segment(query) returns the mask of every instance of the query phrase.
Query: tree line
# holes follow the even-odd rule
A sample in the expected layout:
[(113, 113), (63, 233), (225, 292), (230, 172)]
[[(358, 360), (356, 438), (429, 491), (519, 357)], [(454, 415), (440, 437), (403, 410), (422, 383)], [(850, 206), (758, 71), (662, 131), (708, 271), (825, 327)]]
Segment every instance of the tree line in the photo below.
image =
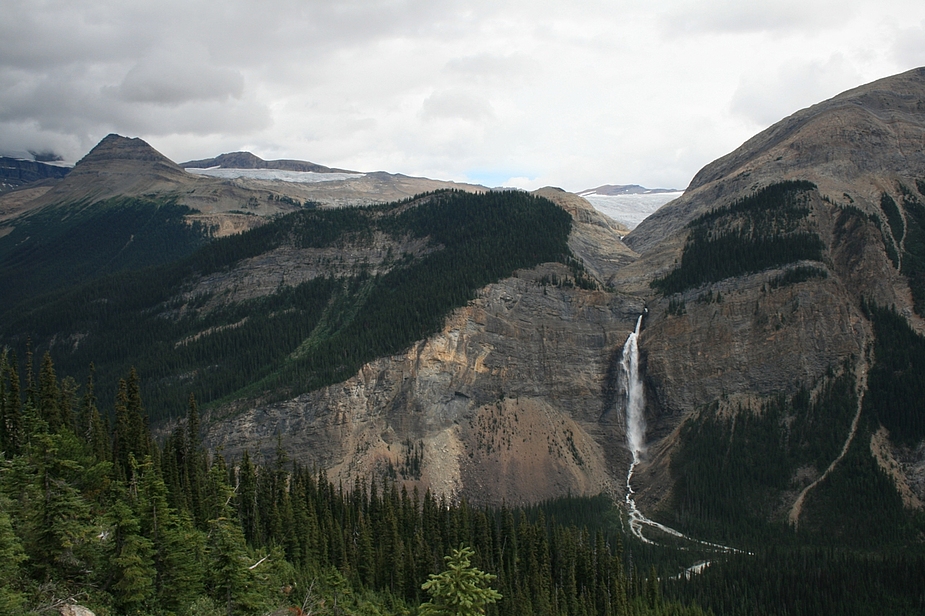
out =
[[(19, 305), (0, 325), (0, 340), (23, 354), (30, 338), (38, 351), (52, 350), (61, 369), (76, 375), (93, 361), (108, 392), (131, 364), (147, 376), (141, 387), (152, 419), (161, 420), (183, 408), (187, 391), (196, 390), (203, 404), (249, 395), (292, 396), (344, 380), (369, 360), (396, 353), (439, 329), (448, 313), (473, 299), (478, 289), (527, 267), (554, 260), (568, 264), (579, 287), (594, 284), (567, 248), (571, 217), (550, 201), (515, 191), (482, 195), (445, 191), (387, 205), (329, 210), (307, 210), (280, 217), (241, 235), (216, 239), (182, 260), (156, 268), (115, 275)], [(392, 255), (388, 271), (375, 276), (362, 267), (342, 277), (323, 277), (279, 289), (265, 297), (228, 304), (206, 294), (187, 298), (182, 291), (192, 283), (214, 273), (231, 270), (243, 260), (284, 246), (292, 248), (354, 246), (372, 242), (378, 232), (401, 242), (411, 237), (424, 238), (430, 248), (423, 255)]]
[(209, 453), (201, 446), (198, 404), (190, 395), (185, 416), (160, 444), (149, 432), (138, 373), (133, 369), (119, 381), (112, 418), (98, 411), (93, 369), (81, 391), (67, 377), (59, 379), (50, 356), (44, 353), (37, 376), (28, 356), (21, 371), (16, 355), (4, 350), (0, 362), (0, 613), (40, 612), (68, 600), (88, 606), (99, 614), (262, 614), (282, 606), (314, 613), (347, 614), (412, 613), (435, 599), (422, 586), (445, 568), (444, 557), (462, 554), (478, 570), (497, 577), (494, 586), (503, 599), (485, 606), (487, 614), (674, 614), (695, 616), (703, 611), (662, 597), (657, 573), (624, 570), (622, 544), (600, 531), (547, 519), (542, 509), (482, 508), (385, 482), (356, 479), (350, 487), (331, 482), (323, 472), (292, 463), (280, 447), (270, 459), (254, 460), (247, 451), (238, 460), (227, 460), (218, 452)]
[(801, 223), (810, 212), (807, 193), (817, 188), (814, 184), (804, 181), (787, 181), (770, 185), (732, 203), (703, 214), (688, 223), (689, 234), (678, 267), (666, 275), (651, 282), (652, 288), (669, 295), (728, 278), (753, 273), (803, 260), (821, 261), (824, 245), (818, 234), (801, 228)]

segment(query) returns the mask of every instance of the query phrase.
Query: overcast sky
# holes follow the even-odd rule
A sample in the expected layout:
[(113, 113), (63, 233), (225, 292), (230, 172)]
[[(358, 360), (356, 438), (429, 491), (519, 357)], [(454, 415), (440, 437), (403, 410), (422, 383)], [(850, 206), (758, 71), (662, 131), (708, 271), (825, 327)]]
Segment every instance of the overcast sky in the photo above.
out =
[(919, 0), (626, 0), (551, 2), (540, 0), (358, 0), (84, 1), (0, 0), (0, 151), (53, 151), (74, 162), (109, 132), (141, 137), (177, 162), (246, 149), (266, 159), (293, 158), (362, 171), (383, 170), (443, 179), (532, 188), (552, 184), (574, 191), (607, 183), (683, 188), (703, 165), (737, 147), (748, 137), (797, 110), (858, 85), (925, 64), (925, 2)]

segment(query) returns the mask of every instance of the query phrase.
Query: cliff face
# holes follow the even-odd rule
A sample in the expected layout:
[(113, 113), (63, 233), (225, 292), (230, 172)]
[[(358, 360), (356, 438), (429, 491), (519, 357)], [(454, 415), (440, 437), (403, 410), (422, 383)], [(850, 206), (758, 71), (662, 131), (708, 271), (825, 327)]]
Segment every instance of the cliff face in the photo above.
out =
[[(618, 407), (616, 362), (623, 344), (644, 306), (640, 299), (612, 292), (551, 285), (548, 280), (569, 278), (569, 269), (562, 264), (546, 264), (484, 288), (475, 301), (451, 314), (440, 333), (414, 345), (404, 353), (370, 362), (348, 381), (281, 403), (248, 408), (227, 421), (216, 421), (209, 433), (210, 444), (234, 455), (247, 448), (272, 452), (278, 434), (290, 455), (309, 465), (315, 464), (346, 483), (358, 476), (392, 477), (454, 498), (464, 496), (475, 502), (524, 503), (574, 493), (619, 492), (617, 477), (627, 464), (622, 416)], [(609, 244), (622, 247), (617, 232), (582, 199), (574, 205), (572, 240), (598, 233), (609, 233)], [(632, 254), (627, 248), (600, 248), (583, 256), (587, 267), (607, 271), (611, 263)]]
[[(729, 205), (768, 185), (790, 180), (808, 180), (817, 187), (809, 193), (803, 229), (819, 237), (823, 246), (820, 259), (800, 264), (814, 268), (819, 275), (790, 284), (778, 283), (793, 264), (698, 284), (677, 293), (649, 295), (651, 317), (639, 343), (646, 357), (650, 452), (639, 473), (641, 500), (648, 508), (670, 507), (673, 481), (672, 460), (680, 445), (679, 428), (712, 403), (730, 418), (739, 412), (755, 412), (779, 395), (791, 396), (801, 388), (815, 389), (843, 365), (853, 373), (859, 395), (863, 398), (868, 370), (874, 361), (872, 324), (862, 312), (862, 300), (896, 308), (916, 331), (923, 332), (923, 322), (915, 307), (915, 241), (925, 170), (925, 68), (866, 85), (794, 114), (703, 169), (682, 197), (663, 207), (627, 236), (625, 240), (641, 257), (618, 273), (615, 286), (642, 294), (651, 292), (648, 284), (678, 267), (691, 233), (690, 223), (705, 213)], [(856, 437), (872, 440), (871, 450), (892, 452), (877, 458), (879, 466), (892, 475), (898, 486), (917, 485), (916, 473), (925, 458), (899, 446), (865, 434)], [(791, 512), (800, 490), (796, 480), (794, 489), (782, 498), (781, 512)], [(817, 465), (804, 470), (817, 479), (827, 468)], [(904, 465), (886, 462), (904, 457)]]
[[(866, 85), (793, 115), (702, 170), (682, 197), (667, 205), (629, 234), (595, 213), (583, 200), (552, 188), (540, 192), (571, 213), (575, 224), (568, 245), (605, 292), (555, 287), (541, 282), (567, 275), (565, 266), (545, 265), (483, 289), (478, 298), (448, 318), (442, 331), (399, 355), (373, 361), (348, 381), (283, 403), (233, 410), (233, 418), (214, 422), (209, 441), (233, 454), (245, 448), (271, 450), (278, 434), (293, 456), (350, 482), (357, 475), (387, 476), (479, 502), (527, 502), (569, 493), (623, 492), (630, 455), (627, 450), (618, 362), (623, 344), (645, 306), (649, 309), (639, 341), (646, 377), (647, 453), (634, 478), (639, 504), (648, 511), (671, 509), (679, 470), (674, 466), (685, 426), (709, 408), (732, 421), (740, 414), (759, 417), (766, 404), (805, 392), (814, 401), (838, 378), (851, 379), (853, 427), (839, 425), (839, 444), (846, 452), (853, 439), (868, 440), (877, 464), (892, 476), (910, 507), (922, 503), (923, 448), (898, 445), (886, 433), (855, 430), (873, 362), (873, 325), (862, 308), (864, 300), (895, 307), (916, 330), (923, 331), (915, 300), (917, 203), (925, 202), (925, 69)], [(650, 285), (681, 266), (693, 223), (706, 213), (735, 204), (767, 187), (794, 180), (813, 183), (801, 191), (798, 220), (789, 231), (774, 222), (769, 233), (798, 233), (813, 240), (814, 255), (704, 280), (672, 292), (658, 292)], [(840, 460), (835, 454), (801, 466), (775, 496), (774, 517), (799, 521), (803, 499)], [(699, 223), (709, 238), (722, 229), (742, 229), (748, 220), (734, 210)], [(790, 416), (776, 428), (783, 436), (798, 416)]]

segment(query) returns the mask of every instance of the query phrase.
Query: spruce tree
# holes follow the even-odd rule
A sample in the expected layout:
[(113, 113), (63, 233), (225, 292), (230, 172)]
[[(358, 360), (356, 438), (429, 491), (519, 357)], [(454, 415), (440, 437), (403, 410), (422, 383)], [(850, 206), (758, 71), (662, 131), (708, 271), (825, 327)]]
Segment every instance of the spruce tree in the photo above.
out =
[(422, 616), (477, 616), (485, 613), (485, 606), (494, 603), (503, 597), (489, 585), (496, 576), (484, 572), (470, 565), (470, 560), (475, 551), (467, 547), (461, 547), (445, 557), (447, 569), (438, 574), (431, 574), (421, 588), (431, 596), (431, 600), (420, 605), (419, 612)]
[(17, 590), (22, 584), (20, 565), (27, 558), (20, 540), (13, 529), (10, 517), (7, 512), (8, 504), (0, 500), (0, 614), (15, 614), (20, 613), (24, 599), (23, 594)]
[(46, 423), (50, 432), (55, 433), (62, 428), (62, 420), (59, 407), (60, 399), (60, 392), (56, 375), (50, 353), (46, 352), (43, 356), (39, 377), (39, 390), (37, 407), (40, 416)]

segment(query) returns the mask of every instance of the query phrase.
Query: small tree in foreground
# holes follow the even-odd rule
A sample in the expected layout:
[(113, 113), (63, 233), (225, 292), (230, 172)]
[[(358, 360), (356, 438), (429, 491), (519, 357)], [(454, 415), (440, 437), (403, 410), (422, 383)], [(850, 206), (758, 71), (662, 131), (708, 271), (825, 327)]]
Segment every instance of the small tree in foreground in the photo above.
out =
[(470, 566), (470, 559), (474, 552), (471, 548), (462, 547), (453, 550), (451, 555), (445, 557), (448, 569), (438, 574), (431, 574), (421, 588), (429, 594), (431, 599), (420, 606), (419, 612), (420, 616), (477, 616), (485, 613), (485, 606), (502, 598), (501, 594), (488, 585), (497, 577)]

